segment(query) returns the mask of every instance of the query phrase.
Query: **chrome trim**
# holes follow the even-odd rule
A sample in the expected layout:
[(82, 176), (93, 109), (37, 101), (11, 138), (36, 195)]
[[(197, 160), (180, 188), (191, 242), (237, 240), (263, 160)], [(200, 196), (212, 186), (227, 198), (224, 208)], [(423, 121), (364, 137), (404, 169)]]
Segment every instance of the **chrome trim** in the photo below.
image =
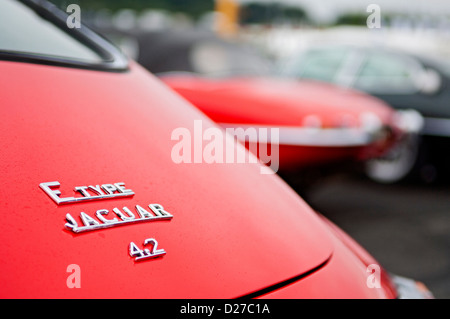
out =
[[(281, 145), (302, 146), (333, 147), (352, 147), (365, 146), (373, 142), (376, 138), (376, 134), (378, 130), (371, 131), (360, 128), (309, 128), (289, 126), (265, 126), (242, 124), (219, 123), (219, 125), (228, 131), (233, 129), (237, 133), (243, 130), (254, 129), (257, 133), (264, 129), (270, 132), (274, 129), (278, 130), (279, 136), (279, 140), (274, 142)], [(257, 136), (247, 135), (245, 134), (233, 134), (239, 141), (258, 142), (260, 138)], [(270, 133), (266, 140), (271, 143)], [(241, 128), (242, 130), (235, 130)]]
[(158, 204), (149, 204), (148, 206), (153, 214), (136, 204), (135, 209), (141, 218), (136, 218), (134, 214), (126, 207), (122, 209), (131, 217), (125, 217), (123, 213), (117, 208), (112, 209), (112, 212), (116, 214), (121, 220), (115, 218), (111, 219), (107, 219), (103, 216), (110, 212), (106, 209), (101, 209), (96, 211), (96, 215), (99, 221), (96, 220), (88, 215), (84, 212), (80, 212), (80, 218), (84, 225), (80, 227), (74, 218), (70, 214), (66, 214), (66, 221), (65, 228), (75, 233), (79, 233), (102, 229), (134, 223), (150, 221), (165, 220), (171, 220), (174, 216), (163, 209), (165, 208)]
[[(60, 198), (61, 192), (51, 188), (59, 187), (60, 183), (57, 181), (52, 182), (47, 182), (39, 184), (39, 187), (58, 205), (66, 204), (83, 202), (84, 201), (101, 200), (122, 197), (130, 197), (136, 195), (133, 191), (125, 188), (123, 182), (116, 183), (112, 184), (107, 184), (92, 186), (78, 186), (74, 188), (74, 192), (78, 192), (84, 197), (70, 197)], [(85, 189), (89, 189), (99, 194), (93, 196), (88, 193)]]
[(101, 56), (102, 61), (97, 63), (89, 63), (68, 58), (43, 56), (38, 54), (19, 52), (11, 52), (0, 50), (0, 60), (12, 61), (69, 67), (92, 70), (119, 72), (125, 72), (129, 70), (129, 60), (117, 47), (108, 40), (95, 32), (82, 23), (80, 28), (67, 28), (67, 20), (68, 14), (60, 9), (50, 1), (44, 0), (18, 0), (21, 2), (46, 20), (47, 23), (51, 23), (57, 26), (61, 31), (66, 33), (80, 41)]
[(412, 109), (405, 109), (403, 110), (397, 110), (395, 114), (395, 118), (396, 124), (404, 133), (414, 134), (418, 134), (422, 132), (424, 128), (425, 124), (425, 120), (421, 114), (417, 111)]
[(134, 242), (130, 242), (129, 247), (129, 253), (130, 257), (135, 257), (135, 262), (139, 261), (158, 257), (162, 256), (166, 254), (166, 251), (163, 249), (158, 249), (158, 243), (156, 239), (152, 238), (149, 238), (144, 241), (144, 246), (151, 244), (152, 246), (151, 250), (147, 249), (142, 249), (144, 250), (139, 249), (135, 243)]

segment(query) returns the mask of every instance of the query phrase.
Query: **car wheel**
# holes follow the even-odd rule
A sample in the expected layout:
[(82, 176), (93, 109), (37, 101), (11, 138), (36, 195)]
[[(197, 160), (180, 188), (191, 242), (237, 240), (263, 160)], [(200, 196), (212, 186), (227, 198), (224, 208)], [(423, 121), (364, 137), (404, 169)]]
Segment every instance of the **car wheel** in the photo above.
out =
[(404, 180), (412, 174), (418, 160), (420, 139), (418, 135), (414, 134), (406, 136), (400, 141), (389, 151), (381, 157), (375, 158), (370, 160), (365, 163), (364, 172), (370, 179), (379, 183), (390, 184), (396, 183)]

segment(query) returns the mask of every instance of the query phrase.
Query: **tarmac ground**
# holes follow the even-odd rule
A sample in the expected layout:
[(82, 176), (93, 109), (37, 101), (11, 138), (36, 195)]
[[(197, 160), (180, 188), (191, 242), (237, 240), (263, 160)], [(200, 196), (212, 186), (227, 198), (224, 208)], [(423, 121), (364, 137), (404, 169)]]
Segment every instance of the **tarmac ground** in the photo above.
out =
[(374, 256), (385, 269), (392, 273), (418, 280), (426, 284), (436, 298), (450, 298), (450, 183), (435, 185), (420, 183), (407, 183), (392, 185), (384, 185), (376, 183), (358, 176), (344, 174), (330, 177), (317, 184), (309, 190), (305, 200), (314, 208), (339, 226), (354, 238), (369, 252)]

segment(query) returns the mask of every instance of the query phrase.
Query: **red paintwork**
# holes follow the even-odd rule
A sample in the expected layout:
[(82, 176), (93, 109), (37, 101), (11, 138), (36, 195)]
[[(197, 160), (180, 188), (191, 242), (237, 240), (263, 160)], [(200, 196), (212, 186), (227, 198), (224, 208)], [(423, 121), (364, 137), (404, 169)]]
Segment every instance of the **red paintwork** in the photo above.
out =
[[(375, 260), (354, 241), (329, 221), (325, 220), (332, 230), (332, 234), (335, 251), (332, 258), (326, 267), (295, 283), (260, 297), (263, 299), (270, 299), (281, 298), (286, 299), (294, 297), (301, 299), (310, 299), (318, 297), (325, 299), (352, 299), (375, 298), (396, 298), (397, 295), (395, 289), (390, 282), (389, 274), (382, 267), (380, 278), (382, 288), (368, 288), (367, 283), (368, 276), (367, 267), (372, 264), (379, 265)], [(339, 268), (338, 272), (334, 271)]]
[(338, 128), (345, 122), (348, 127), (357, 127), (361, 124), (360, 115), (366, 112), (371, 112), (378, 115), (384, 125), (391, 128), (394, 134), (376, 142), (359, 147), (346, 147), (300, 146), (284, 145), (280, 141), (280, 169), (299, 168), (314, 164), (332, 163), (341, 160), (362, 160), (380, 155), (390, 147), (399, 133), (394, 121), (394, 111), (386, 104), (380, 100), (363, 93), (347, 89), (343, 89), (329, 84), (312, 81), (301, 81), (277, 78), (225, 78), (215, 79), (179, 74), (162, 76), (162, 80), (173, 89), (197, 107), (215, 122), (222, 124), (228, 123), (283, 127), (303, 127), (305, 117), (313, 115), (317, 116), (321, 119), (323, 128)]
[[(241, 296), (301, 274), (321, 264), (331, 256), (330, 262), (313, 277), (313, 289), (288, 290), (281, 296), (291, 298), (304, 297), (319, 298), (323, 295), (370, 297), (393, 297), (388, 286), (378, 289), (367, 289), (362, 283), (365, 266), (350, 251), (344, 251), (328, 226), (277, 175), (260, 175), (260, 164), (175, 164), (171, 159), (171, 132), (178, 127), (192, 128), (193, 120), (202, 119), (204, 128), (214, 126), (212, 122), (137, 65), (132, 64), (130, 73), (100, 72), (13, 62), (0, 62), (0, 117), (2, 121), (0, 128), (0, 171), (3, 183), (0, 189), (0, 210), (2, 217), (0, 228), (0, 298), (225, 298)], [(158, 203), (174, 215), (173, 220), (134, 224), (75, 235), (64, 229), (66, 213), (78, 218), (80, 211), (93, 217), (96, 210), (127, 206), (132, 209), (136, 205), (146, 206), (152, 203)], [(62, 197), (75, 195), (73, 190), (75, 186), (122, 182), (137, 194), (131, 198), (109, 200), (57, 206), (39, 187), (40, 182), (60, 181)], [(143, 240), (153, 236), (167, 253), (163, 258), (136, 263), (128, 254), (128, 245), (132, 241), (141, 247)], [(66, 281), (70, 274), (66, 269), (71, 263), (81, 266), (81, 288), (67, 288)], [(359, 280), (346, 282), (346, 286), (338, 286), (329, 279), (333, 276), (352, 276)], [(323, 271), (330, 275), (321, 277)]]

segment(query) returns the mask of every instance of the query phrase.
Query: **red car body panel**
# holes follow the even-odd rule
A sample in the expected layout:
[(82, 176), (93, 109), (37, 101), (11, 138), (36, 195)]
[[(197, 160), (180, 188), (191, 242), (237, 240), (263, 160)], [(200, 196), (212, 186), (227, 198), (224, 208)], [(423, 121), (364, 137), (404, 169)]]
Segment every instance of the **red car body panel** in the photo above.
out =
[[(290, 285), (262, 296), (261, 298), (278, 299), (288, 299), (294, 297), (301, 299), (309, 299), (314, 298), (319, 295), (324, 299), (352, 299), (375, 298), (397, 298), (394, 289), (386, 289), (390, 285), (383, 285), (384, 289), (375, 288), (367, 289), (367, 279), (369, 274), (366, 270), (367, 266), (356, 258), (355, 254), (346, 247), (340, 241), (335, 241), (335, 248), (338, 253), (331, 259), (329, 265), (296, 283)], [(328, 282), (328, 289), (324, 289), (323, 284)], [(381, 278), (386, 278), (387, 274), (383, 271)], [(339, 269), (343, 270), (341, 273), (333, 271)]]
[[(390, 280), (388, 273), (380, 266), (380, 286), (383, 288), (368, 288), (368, 283), (370, 272), (368, 267), (371, 265), (379, 265), (376, 260), (363, 249), (351, 238), (327, 219), (323, 218), (325, 223), (329, 225), (332, 232), (334, 247), (335, 251), (328, 265), (298, 282), (261, 296), (262, 299), (272, 299), (276, 298), (287, 299), (294, 295), (301, 299), (307, 299), (316, 298), (311, 296), (319, 295), (324, 299), (352, 299), (375, 298), (397, 298), (397, 294)], [(323, 289), (323, 282), (328, 282), (331, 289)], [(335, 269), (340, 269), (340, 272), (334, 272)]]
[[(191, 127), (194, 120), (202, 119), (205, 127), (213, 127), (213, 123), (197, 110), (174, 94), (158, 80), (135, 64), (125, 73), (101, 72), (14, 62), (0, 62), (1, 143), (0, 170), (4, 184), (0, 189), (0, 210), (3, 214), (0, 235), (0, 259), (2, 271), (0, 275), (0, 298), (229, 298), (243, 296), (302, 274), (328, 261), (321, 271), (344, 277), (349, 272), (365, 272), (365, 264), (354, 262), (349, 252), (339, 258), (341, 250), (329, 227), (277, 175), (260, 175), (260, 164), (175, 164), (171, 159), (171, 131), (178, 127)], [(81, 211), (94, 218), (96, 210), (107, 209), (111, 218), (113, 208), (144, 206), (157, 202), (173, 215), (173, 220), (133, 224), (76, 234), (64, 228), (66, 213), (78, 218)], [(118, 199), (58, 205), (39, 188), (39, 183), (60, 181), (61, 197), (75, 196), (74, 186), (122, 182), (136, 194), (132, 197)], [(364, 286), (362, 275), (344, 287), (335, 286), (319, 274), (313, 281), (314, 290), (308, 289), (300, 293), (298, 289), (281, 294), (283, 298), (311, 297), (318, 298), (331, 289), (338, 295), (346, 288), (357, 297), (391, 297), (389, 283), (382, 287), (384, 292)], [(129, 242), (139, 245), (148, 237), (154, 237), (167, 254), (158, 259), (136, 262), (128, 254)], [(68, 269), (71, 264), (79, 265), (81, 270), (81, 289), (71, 289), (67, 287)], [(351, 264), (341, 262), (348, 257)]]
[(206, 114), (210, 118), (224, 127), (230, 125), (250, 125), (294, 130), (292, 138), (295, 139), (295, 128), (306, 128), (311, 115), (321, 120), (321, 129), (352, 128), (360, 128), (362, 124), (361, 118), (363, 114), (373, 114), (377, 116), (384, 127), (390, 128), (392, 134), (380, 139), (365, 142), (357, 145), (345, 144), (337, 145), (303, 144), (295, 144), (284, 143), (281, 137), (279, 145), (280, 168), (285, 169), (300, 168), (315, 164), (333, 163), (340, 160), (363, 160), (380, 155), (389, 148), (401, 132), (397, 128), (395, 122), (395, 112), (386, 104), (377, 99), (356, 91), (339, 88), (328, 84), (312, 81), (298, 81), (289, 79), (248, 77), (212, 78), (178, 74), (169, 74), (160, 77), (164, 82)]

